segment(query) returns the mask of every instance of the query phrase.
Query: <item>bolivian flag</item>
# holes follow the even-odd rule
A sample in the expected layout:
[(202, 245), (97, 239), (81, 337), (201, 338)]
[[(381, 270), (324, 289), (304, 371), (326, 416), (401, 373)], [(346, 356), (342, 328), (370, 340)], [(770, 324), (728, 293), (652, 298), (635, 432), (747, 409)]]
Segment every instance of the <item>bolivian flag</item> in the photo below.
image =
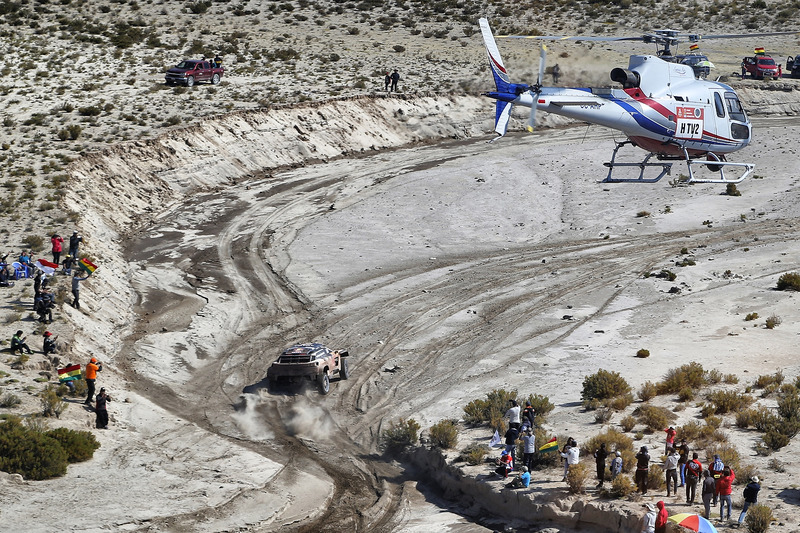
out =
[(557, 438), (553, 437), (552, 439), (539, 448), (539, 452), (544, 453), (558, 451), (558, 445)]
[(85, 271), (89, 274), (92, 274), (97, 268), (97, 266), (95, 265), (90, 261), (86, 258), (84, 258), (79, 261), (79, 267)]
[(761, 54), (765, 54), (765, 48), (761, 47), (757, 47), (753, 50), (756, 55)]
[(80, 368), (80, 363), (75, 365), (69, 366), (62, 369), (58, 369), (59, 382), (64, 382), (78, 380), (82, 378)]
[(691, 44), (689, 48), (692, 52), (696, 51), (699, 49), (699, 45), (695, 43), (696, 44)]

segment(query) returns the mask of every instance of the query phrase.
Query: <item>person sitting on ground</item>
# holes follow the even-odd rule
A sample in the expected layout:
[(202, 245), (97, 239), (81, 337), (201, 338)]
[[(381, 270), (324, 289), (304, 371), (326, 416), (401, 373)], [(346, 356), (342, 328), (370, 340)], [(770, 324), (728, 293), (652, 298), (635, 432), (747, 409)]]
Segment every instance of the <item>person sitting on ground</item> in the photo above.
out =
[(494, 472), (496, 473), (504, 478), (507, 478), (509, 473), (513, 470), (513, 460), (510, 454), (504, 450), (501, 454), (500, 458), (495, 461), (495, 464), (498, 465)]
[(14, 287), (14, 282), (9, 280), (12, 278), (9, 268), (7, 264), (0, 266), (0, 287)]
[(52, 353), (56, 353), (56, 342), (57, 336), (53, 336), (51, 332), (45, 331), (43, 335), (43, 346), (42, 350), (44, 355), (47, 356)]
[(66, 275), (71, 275), (72, 269), (75, 263), (75, 259), (70, 255), (66, 255), (62, 263), (62, 269), (63, 267), (62, 273)]
[(26, 338), (23, 334), (23, 330), (18, 330), (11, 340), (11, 353), (16, 353), (14, 352), (19, 351), (20, 355), (24, 352), (30, 354), (34, 353), (32, 351), (25, 342)]
[(520, 469), (520, 474), (514, 478), (508, 486), (510, 488), (528, 488), (530, 484), (531, 477), (527, 467), (523, 465)]

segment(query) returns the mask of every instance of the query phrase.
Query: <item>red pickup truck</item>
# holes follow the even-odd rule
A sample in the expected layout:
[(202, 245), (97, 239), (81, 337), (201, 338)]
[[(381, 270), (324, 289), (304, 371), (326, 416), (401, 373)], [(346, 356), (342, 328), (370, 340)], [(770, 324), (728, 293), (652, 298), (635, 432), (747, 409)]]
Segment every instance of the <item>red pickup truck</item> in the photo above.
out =
[(741, 76), (744, 79), (748, 73), (753, 78), (759, 79), (770, 78), (780, 78), (782, 74), (780, 65), (777, 65), (773, 58), (765, 54), (756, 54), (755, 56), (749, 57), (745, 57), (742, 62), (741, 69)]
[(207, 81), (215, 85), (219, 83), (224, 73), (224, 68), (205, 60), (183, 60), (176, 66), (168, 70), (165, 77), (167, 85), (180, 84), (190, 87), (198, 82)]

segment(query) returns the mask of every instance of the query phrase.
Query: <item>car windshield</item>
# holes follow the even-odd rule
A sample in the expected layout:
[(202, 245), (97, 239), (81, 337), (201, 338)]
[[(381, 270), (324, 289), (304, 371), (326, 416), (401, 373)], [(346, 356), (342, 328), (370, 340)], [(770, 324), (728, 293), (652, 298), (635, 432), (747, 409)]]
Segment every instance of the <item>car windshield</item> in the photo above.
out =
[(681, 62), (685, 64), (693, 66), (702, 61), (708, 61), (707, 57), (703, 56), (685, 56), (687, 57), (683, 58)]
[(190, 70), (195, 68), (196, 61), (181, 61), (176, 67), (176, 68), (181, 69), (185, 69)]
[(761, 66), (774, 66), (776, 65), (775, 61), (771, 58), (763, 58), (758, 60), (758, 64)]

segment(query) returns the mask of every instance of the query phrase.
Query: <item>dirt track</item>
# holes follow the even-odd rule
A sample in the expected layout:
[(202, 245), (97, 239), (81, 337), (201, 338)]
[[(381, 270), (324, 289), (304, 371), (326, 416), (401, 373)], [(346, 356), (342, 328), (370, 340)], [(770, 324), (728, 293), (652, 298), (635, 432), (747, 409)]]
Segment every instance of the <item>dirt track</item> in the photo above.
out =
[[(468, 401), (500, 387), (546, 394), (565, 409), (579, 399), (571, 394), (592, 367), (629, 365), (629, 355), (620, 346), (654, 333), (706, 290), (711, 295), (723, 284), (716, 274), (682, 275), (674, 284), (640, 275), (671, 266), (681, 248), (690, 247), (701, 257), (731, 255), (758, 236), (758, 247), (770, 247), (795, 238), (776, 211), (744, 225), (735, 219), (758, 199), (742, 200), (719, 196), (721, 185), (674, 189), (667, 186), (602, 186), (589, 177), (564, 175), (566, 164), (582, 173), (605, 175), (600, 163), (612, 144), (606, 130), (560, 130), (533, 137), (513, 137), (491, 146), (479, 141), (412, 148), (302, 168), (249, 182), (247, 186), (198, 196), (161, 217), (146, 237), (131, 243), (129, 256), (140, 270), (133, 282), (142, 296), (131, 364), (144, 376), (144, 367), (159, 357), (170, 368), (147, 384), (153, 400), (179, 416), (250, 447), (284, 465), (268, 485), (295, 505), (293, 511), (255, 529), (310, 531), (388, 531), (411, 528), (414, 513), (402, 512), (410, 498), (400, 470), (379, 457), (379, 436), (386, 423), (401, 416), (417, 418), (425, 428), (441, 418), (457, 418)], [(266, 392), (265, 370), (283, 346), (308, 339), (351, 349), (352, 380), (333, 384), (330, 396), (320, 397), (315, 390), (272, 394)], [(333, 484), (329, 494), (308, 495), (298, 472)], [(638, 220), (634, 213), (647, 208), (655, 214), (669, 204), (673, 213)], [(177, 521), (189, 529), (197, 517), (186, 516)], [(683, 296), (665, 293), (683, 281)], [(237, 509), (234, 504), (210, 512), (224, 515)], [(585, 353), (594, 349), (606, 354), (599, 361)], [(247, 428), (231, 412), (247, 413)], [(718, 213), (711, 228), (699, 221)], [(563, 423), (578, 422), (578, 416), (565, 413)], [(740, 202), (731, 212), (721, 206), (729, 201)], [(187, 277), (160, 273), (184, 271)]]

